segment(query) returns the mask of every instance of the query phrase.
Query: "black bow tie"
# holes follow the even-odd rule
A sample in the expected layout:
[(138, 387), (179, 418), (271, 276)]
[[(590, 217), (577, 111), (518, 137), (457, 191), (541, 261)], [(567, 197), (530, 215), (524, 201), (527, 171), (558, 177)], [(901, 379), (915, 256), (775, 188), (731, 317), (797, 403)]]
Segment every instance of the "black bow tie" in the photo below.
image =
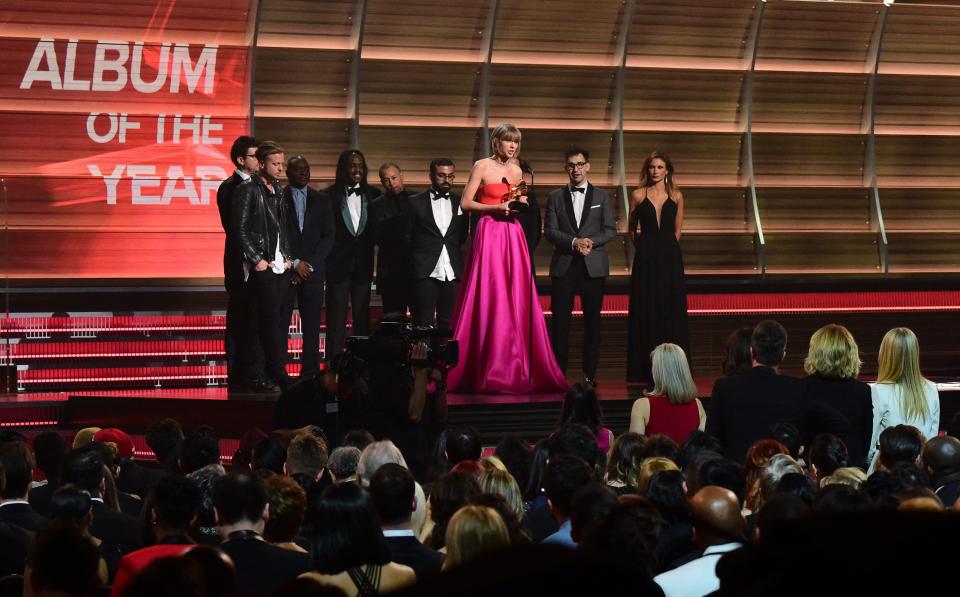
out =
[(437, 191), (433, 190), (431, 192), (432, 196), (432, 200), (445, 199), (450, 199), (450, 192), (441, 193)]
[(585, 193), (585, 189), (580, 187), (574, 187), (572, 188), (571, 189), (571, 194), (580, 193)]
[(354, 194), (359, 195), (361, 194), (360, 185), (355, 185), (357, 186), (350, 186), (346, 187), (346, 195), (350, 195)]

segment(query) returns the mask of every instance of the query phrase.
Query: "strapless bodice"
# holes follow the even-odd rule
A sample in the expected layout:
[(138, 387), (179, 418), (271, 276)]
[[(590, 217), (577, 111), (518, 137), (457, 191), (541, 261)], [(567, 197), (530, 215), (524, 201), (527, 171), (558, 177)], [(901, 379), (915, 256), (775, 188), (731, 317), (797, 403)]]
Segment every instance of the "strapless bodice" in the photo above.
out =
[(506, 183), (486, 183), (479, 186), (475, 200), (480, 203), (490, 205), (498, 205), (505, 200), (506, 196), (510, 189), (510, 185)]

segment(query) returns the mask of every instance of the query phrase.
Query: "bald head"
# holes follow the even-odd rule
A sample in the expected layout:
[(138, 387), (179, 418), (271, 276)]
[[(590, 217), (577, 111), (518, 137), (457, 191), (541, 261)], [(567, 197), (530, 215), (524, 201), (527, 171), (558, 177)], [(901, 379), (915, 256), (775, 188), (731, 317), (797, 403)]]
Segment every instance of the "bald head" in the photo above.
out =
[(951, 436), (939, 436), (931, 439), (925, 444), (922, 453), (922, 459), (931, 474), (935, 477), (939, 477), (950, 474), (960, 472), (960, 440)]
[(698, 544), (703, 546), (737, 540), (742, 540), (744, 523), (741, 513), (739, 502), (735, 494), (728, 489), (716, 486), (707, 486), (698, 491), (690, 500), (690, 507), (694, 522), (695, 538)]

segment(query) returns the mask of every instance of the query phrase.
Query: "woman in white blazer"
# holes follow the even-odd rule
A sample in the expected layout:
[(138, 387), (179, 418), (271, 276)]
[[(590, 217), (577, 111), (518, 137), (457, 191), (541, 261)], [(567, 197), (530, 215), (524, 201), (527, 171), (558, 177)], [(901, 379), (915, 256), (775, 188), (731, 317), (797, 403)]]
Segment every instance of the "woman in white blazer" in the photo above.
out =
[(873, 428), (869, 458), (871, 473), (877, 466), (879, 436), (886, 428), (901, 424), (915, 426), (928, 441), (939, 433), (940, 411), (939, 397), (936, 385), (922, 376), (919, 366), (919, 347), (917, 338), (909, 328), (900, 327), (889, 330), (885, 335), (880, 345), (877, 382), (872, 386), (873, 416)]

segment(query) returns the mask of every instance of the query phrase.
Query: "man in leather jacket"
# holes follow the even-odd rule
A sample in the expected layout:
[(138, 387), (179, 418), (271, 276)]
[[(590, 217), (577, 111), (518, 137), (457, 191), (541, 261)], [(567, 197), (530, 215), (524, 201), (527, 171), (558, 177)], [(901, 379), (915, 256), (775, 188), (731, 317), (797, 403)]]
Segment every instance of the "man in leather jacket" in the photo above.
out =
[(284, 368), (287, 358), (287, 332), (290, 321), (283, 321), (283, 300), (290, 284), (292, 260), (287, 223), (289, 217), (283, 198), (283, 191), (279, 181), (284, 169), (284, 149), (274, 142), (266, 141), (260, 144), (256, 153), (260, 168), (255, 176), (238, 186), (234, 193), (233, 230), (242, 250), (245, 282), (252, 285), (257, 298), (257, 317), (265, 360), (265, 373), (283, 389), (291, 382)]

